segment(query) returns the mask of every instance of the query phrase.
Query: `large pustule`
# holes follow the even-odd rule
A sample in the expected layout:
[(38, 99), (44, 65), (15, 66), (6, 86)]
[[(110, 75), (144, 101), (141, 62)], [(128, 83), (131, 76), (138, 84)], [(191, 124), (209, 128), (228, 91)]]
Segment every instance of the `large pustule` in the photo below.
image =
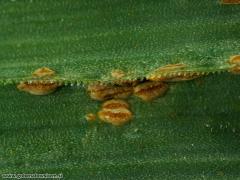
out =
[(106, 84), (98, 83), (93, 83), (88, 86), (88, 91), (92, 99), (102, 101), (114, 98), (123, 99), (127, 98), (128, 97), (132, 94), (133, 90), (133, 87), (131, 86), (122, 86)]
[(160, 81), (159, 82), (149, 81), (150, 82), (145, 82), (141, 83), (135, 87), (134, 88), (134, 95), (140, 98), (145, 101), (151, 101), (159, 97), (164, 95), (167, 92), (168, 88), (168, 84)]
[(61, 85), (55, 82), (49, 81), (50, 78), (55, 75), (55, 71), (54, 71), (49, 68), (45, 67), (35, 70), (32, 74), (32, 78), (35, 80), (27, 82), (22, 82), (17, 85), (17, 88), (21, 91), (27, 92), (34, 95), (47, 95), (54, 92), (60, 85), (61, 87)]
[(113, 99), (107, 101), (102, 104), (102, 108), (101, 109), (98, 113), (98, 117), (103, 121), (109, 123), (113, 125), (118, 126), (122, 125), (128, 122), (132, 119), (133, 114), (132, 113), (129, 109), (129, 105), (126, 101), (118, 99)]
[(147, 75), (147, 79), (151, 81), (158, 81), (171, 82), (175, 82), (191, 80), (201, 77), (206, 74), (204, 73), (187, 71), (187, 66), (184, 64), (171, 64), (161, 67), (158, 68)]
[(230, 72), (234, 74), (240, 74), (240, 55), (236, 55), (231, 57), (230, 57), (229, 61), (228, 61), (230, 65), (231, 65), (233, 66), (229, 69), (229, 73)]
[(45, 83), (35, 82), (33, 83), (23, 82), (21, 83), (16, 87), (19, 89), (19, 90), (27, 92), (34, 95), (46, 95), (54, 92), (59, 86), (57, 83)]

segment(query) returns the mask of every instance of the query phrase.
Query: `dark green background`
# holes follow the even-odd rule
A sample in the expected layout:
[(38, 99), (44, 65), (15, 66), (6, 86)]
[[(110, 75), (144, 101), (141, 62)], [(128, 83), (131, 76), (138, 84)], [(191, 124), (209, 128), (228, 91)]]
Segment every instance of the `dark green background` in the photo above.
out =
[(0, 173), (22, 172), (21, 173), (45, 172), (50, 173), (62, 172), (65, 177), (90, 179), (95, 178), (118, 178), (122, 179), (129, 178), (205, 178), (237, 178), (240, 174), (239, 138), (240, 126), (239, 122), (240, 110), (240, 94), (238, 90), (240, 81), (239, 77), (227, 74), (219, 74), (194, 81), (172, 85), (170, 90), (165, 96), (150, 103), (143, 102), (139, 99), (134, 97), (128, 99), (135, 117), (132, 122), (122, 127), (114, 127), (107, 124), (97, 123), (88, 123), (84, 117), (86, 113), (97, 111), (100, 105), (88, 97), (83, 87), (64, 87), (52, 95), (41, 97), (18, 92), (14, 86), (1, 87), (0, 92), (1, 96), (0, 107), (1, 126), (0, 133)]

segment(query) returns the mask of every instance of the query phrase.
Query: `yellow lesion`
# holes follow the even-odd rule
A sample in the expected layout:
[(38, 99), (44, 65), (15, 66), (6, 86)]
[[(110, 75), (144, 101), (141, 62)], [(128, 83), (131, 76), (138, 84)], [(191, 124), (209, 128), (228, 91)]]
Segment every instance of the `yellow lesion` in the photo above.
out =
[(169, 64), (164, 66), (157, 69), (157, 71), (165, 72), (174, 71), (181, 70), (187, 67), (186, 65), (181, 63), (176, 63), (178, 64)]
[(132, 77), (132, 72), (126, 72), (120, 69), (113, 69), (110, 73), (110, 78), (108, 74), (106, 77), (106, 79), (110, 80), (113, 85), (123, 86), (127, 87), (125, 86), (134, 86), (139, 83), (139, 79), (135, 79), (133, 80), (129, 77)]
[(115, 69), (111, 71), (111, 74), (112, 78), (119, 79), (123, 78), (125, 76), (125, 72), (119, 69)]

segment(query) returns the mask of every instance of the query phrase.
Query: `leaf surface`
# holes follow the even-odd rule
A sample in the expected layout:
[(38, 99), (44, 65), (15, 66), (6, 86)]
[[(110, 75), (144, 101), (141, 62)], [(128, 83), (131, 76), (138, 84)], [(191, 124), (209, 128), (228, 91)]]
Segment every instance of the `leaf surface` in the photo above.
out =
[[(240, 158), (239, 149), (240, 123), (239, 125), (240, 107), (239, 77), (228, 73), (217, 73), (192, 81), (171, 84), (170, 91), (163, 97), (149, 103), (143, 102), (135, 96), (128, 99), (135, 119), (121, 128), (98, 122), (89, 123), (84, 119), (87, 113), (97, 113), (101, 104), (90, 99), (85, 84), (97, 80), (111, 81), (110, 72), (115, 69), (125, 70), (127, 79), (143, 78), (157, 68), (168, 64), (181, 63), (188, 65), (188, 71), (201, 72), (209, 72), (226, 71), (231, 67), (227, 62), (230, 56), (240, 53), (240, 5), (222, 5), (216, 0), (181, 0), (157, 1), (151, 0), (129, 1), (105, 0), (101, 1), (93, 0), (66, 0), (36, 1), (32, 0), (8, 1), (2, 0), (0, 4), (0, 156), (0, 174), (7, 173), (62, 173), (65, 179), (163, 179), (239, 179)], [(57, 71), (56, 80), (72, 84), (74, 86), (65, 86), (49, 96), (34, 96), (18, 91), (14, 83), (24, 80), (31, 80), (31, 74), (36, 68), (47, 66)]]
[(0, 8), (0, 78), (2, 82), (9, 83), (18, 82), (22, 80), (31, 79), (30, 74), (39, 67), (46, 66), (56, 70), (59, 74), (55, 79), (67, 82), (86, 82), (98, 80), (109, 80), (110, 70), (119, 69), (125, 70), (128, 75), (124, 78), (131, 79), (142, 78), (157, 68), (167, 64), (182, 63), (188, 65), (188, 71), (214, 72), (221, 70), (227, 70), (230, 66), (226, 63), (230, 56), (239, 54), (240, 44), (240, 24), (239, 19), (240, 13), (238, 5), (222, 5), (216, 0), (198, 0), (188, 1), (184, 0), (154, 1), (150, 0), (132, 1), (123, 1), (109, 0), (99, 1), (95, 0), (67, 1), (38, 1), (26, 0), (24, 1), (1, 1)]
[(0, 89), (1, 98), (0, 105), (0, 122), (1, 126), (0, 133), (0, 151), (1, 173), (11, 173), (15, 172), (22, 173), (62, 173), (66, 179), (81, 178), (87, 179), (98, 178), (171, 178), (181, 179), (192, 178), (239, 178), (240, 157), (239, 152), (239, 138), (240, 128), (239, 119), (240, 105), (239, 101), (240, 93), (238, 89), (240, 81), (239, 77), (224, 73), (224, 74), (210, 76), (194, 81), (172, 85), (170, 90), (165, 96), (150, 103), (143, 102), (137, 98), (133, 97), (128, 100), (131, 105), (131, 109), (134, 114), (134, 118), (130, 123), (120, 127), (116, 127), (101, 123), (90, 123), (86, 121), (84, 116), (90, 112), (94, 113), (98, 111), (100, 104), (89, 99), (83, 87), (65, 87), (51, 95), (42, 97), (27, 94), (19, 92), (12, 86), (5, 86)]

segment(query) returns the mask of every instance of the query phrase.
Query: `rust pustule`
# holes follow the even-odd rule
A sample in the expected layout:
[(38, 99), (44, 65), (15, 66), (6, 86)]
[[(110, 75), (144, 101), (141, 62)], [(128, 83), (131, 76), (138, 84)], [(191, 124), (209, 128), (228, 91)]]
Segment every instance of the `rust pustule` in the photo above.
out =
[(140, 83), (141, 81), (139, 79), (133, 80), (124, 80), (120, 79), (118, 80), (114, 80), (113, 83), (115, 86), (129, 87), (133, 87)]
[(168, 84), (160, 81), (153, 82), (155, 81), (148, 81), (150, 82), (145, 82), (140, 84), (135, 87), (134, 88), (134, 95), (140, 98), (145, 101), (150, 101), (155, 99), (159, 97), (164, 95), (167, 91), (169, 87)]
[(17, 87), (20, 91), (24, 91), (34, 95), (46, 95), (51, 93), (55, 91), (59, 86), (57, 83), (41, 83), (37, 82), (31, 83), (25, 82), (21, 82)]
[(127, 108), (127, 109), (129, 108), (129, 104), (125, 101), (121, 100), (117, 100), (113, 99), (113, 100), (106, 101), (102, 106), (102, 108), (112, 109), (123, 108)]
[(240, 74), (240, 55), (234, 55), (236, 56), (231, 56), (228, 62), (230, 62), (228, 63), (234, 66), (230, 68), (229, 71), (230, 72), (234, 74)]
[(111, 76), (116, 79), (120, 79), (124, 77), (125, 76), (125, 72), (119, 69), (115, 69), (111, 71)]
[(137, 85), (140, 81), (139, 79), (132, 80), (131, 78), (131, 80), (126, 78), (126, 74), (130, 75), (128, 74), (130, 73), (126, 73), (122, 70), (118, 69), (115, 69), (111, 71), (112, 83), (113, 84), (119, 86), (125, 86), (123, 87), (129, 86), (133, 86)]
[(170, 64), (159, 68), (155, 70), (147, 76), (147, 79), (151, 81), (157, 81), (174, 82), (183, 81), (192, 80), (203, 76), (205, 74), (201, 72), (195, 72), (187, 71), (186, 68), (187, 66), (184, 64)]
[(179, 73), (171, 75), (169, 76), (171, 77), (166, 77), (162, 79), (162, 81), (169, 82), (173, 82), (186, 81), (196, 79), (205, 75), (205, 73), (201, 72), (179, 72)]
[(86, 120), (90, 122), (91, 121), (95, 121), (96, 119), (96, 115), (92, 113), (89, 113), (85, 115)]
[(240, 74), (240, 66), (236, 66), (232, 68), (228, 71), (233, 74), (238, 74), (236, 75)]
[[(55, 71), (52, 70), (46, 67), (43, 67), (36, 70), (32, 73), (32, 76), (35, 80), (32, 82), (33, 81), (27, 82), (21, 82), (21, 83), (17, 85), (17, 87), (20, 91), (24, 91), (34, 95), (46, 95), (51, 93), (55, 91), (61, 85), (56, 82), (50, 82), (49, 79), (51, 76), (55, 75)], [(36, 78), (38, 79), (36, 80), (35, 78)]]
[(90, 95), (91, 98), (95, 100), (103, 101), (109, 99), (115, 98), (124, 99), (128, 97), (132, 94), (133, 90), (133, 87), (129, 86), (122, 86), (107, 84), (95, 83), (88, 85), (88, 91)]
[(109, 100), (104, 103), (103, 102), (102, 108), (98, 113), (99, 119), (105, 122), (110, 123), (116, 126), (119, 126), (124, 124), (131, 120), (133, 115), (131, 111), (129, 110), (129, 106), (127, 102), (119, 99), (111, 99), (113, 100)]
[(181, 63), (176, 63), (178, 64), (169, 64), (159, 68), (157, 70), (162, 72), (166, 72), (179, 70), (183, 69), (187, 67), (186, 65)]
[(229, 60), (229, 63), (233, 65), (237, 65), (240, 66), (240, 55), (234, 55), (236, 56), (231, 56)]
[(54, 75), (55, 75), (55, 71), (51, 70), (52, 69), (45, 67), (41, 67), (43, 68), (40, 68), (34, 71), (32, 74), (33, 77), (41, 78), (46, 77), (50, 77)]

